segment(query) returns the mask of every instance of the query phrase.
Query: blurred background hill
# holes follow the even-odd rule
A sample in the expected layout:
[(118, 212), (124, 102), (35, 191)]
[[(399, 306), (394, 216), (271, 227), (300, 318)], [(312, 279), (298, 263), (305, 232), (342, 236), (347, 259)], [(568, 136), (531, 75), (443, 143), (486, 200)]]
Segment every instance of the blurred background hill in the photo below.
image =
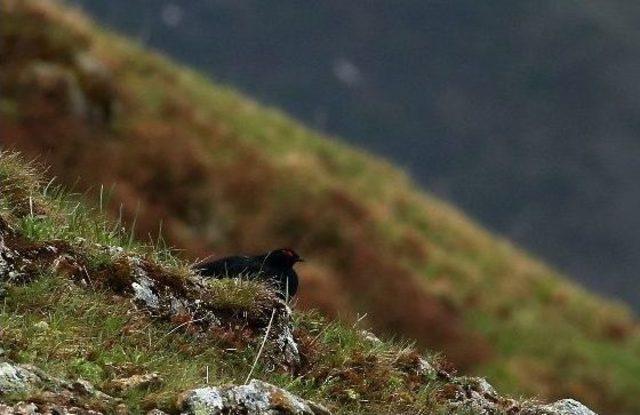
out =
[(389, 157), (408, 169), (422, 186), (451, 201), (494, 230), (521, 244), (601, 293), (622, 298), (640, 309), (640, 291), (636, 272), (640, 267), (640, 217), (635, 213), (640, 205), (640, 140), (640, 32), (636, 23), (640, 17), (640, 4), (627, 0), (597, 1), (544, 0), (448, 1), (325, 1), (321, 2), (244, 0), (240, 1), (113, 1), (72, 0), (102, 21), (261, 100), (282, 108), (308, 124)]
[[(46, 175), (79, 192), (134, 232), (139, 239), (157, 244), (159, 235), (187, 261), (212, 253), (260, 252), (278, 246), (292, 246), (310, 260), (299, 268), (301, 284), (297, 308), (317, 309), (327, 316), (370, 327), (378, 334), (416, 341), (419, 347), (443, 352), (459, 369), (484, 375), (507, 393), (553, 399), (573, 396), (608, 414), (634, 414), (640, 412), (640, 329), (636, 318), (627, 307), (589, 292), (505, 240), (490, 233), (449, 204), (420, 190), (404, 173), (387, 162), (306, 127), (278, 110), (261, 105), (224, 84), (213, 83), (206, 77), (88, 21), (83, 15), (53, 2), (8, 0), (3, 5), (0, 27), (2, 58), (0, 62), (0, 136), (3, 149), (16, 149), (48, 168)], [(515, 190), (502, 186), (493, 196), (517, 197)], [(339, 73), (351, 80), (354, 71), (343, 65)], [(477, 180), (478, 173), (470, 167), (466, 179)], [(468, 152), (470, 159), (482, 159), (480, 150)]]

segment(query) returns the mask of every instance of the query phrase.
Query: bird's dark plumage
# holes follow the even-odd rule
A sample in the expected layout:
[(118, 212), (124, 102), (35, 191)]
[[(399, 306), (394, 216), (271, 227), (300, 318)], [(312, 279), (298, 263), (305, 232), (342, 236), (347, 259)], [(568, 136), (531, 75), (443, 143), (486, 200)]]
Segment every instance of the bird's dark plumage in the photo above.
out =
[(298, 262), (304, 261), (301, 257), (291, 249), (278, 249), (261, 255), (253, 256), (232, 256), (210, 261), (206, 260), (195, 265), (194, 270), (203, 276), (215, 278), (233, 278), (244, 277), (264, 281), (273, 286), (283, 298), (290, 299), (296, 294), (298, 287), (298, 277), (293, 267)]

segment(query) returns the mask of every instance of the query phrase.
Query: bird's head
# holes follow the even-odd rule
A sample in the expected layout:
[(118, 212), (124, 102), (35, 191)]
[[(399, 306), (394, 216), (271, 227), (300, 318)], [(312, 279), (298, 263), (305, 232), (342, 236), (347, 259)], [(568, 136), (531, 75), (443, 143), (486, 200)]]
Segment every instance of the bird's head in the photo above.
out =
[(266, 262), (273, 266), (282, 267), (292, 267), (295, 263), (304, 261), (304, 259), (291, 249), (285, 248), (272, 251), (267, 255)]

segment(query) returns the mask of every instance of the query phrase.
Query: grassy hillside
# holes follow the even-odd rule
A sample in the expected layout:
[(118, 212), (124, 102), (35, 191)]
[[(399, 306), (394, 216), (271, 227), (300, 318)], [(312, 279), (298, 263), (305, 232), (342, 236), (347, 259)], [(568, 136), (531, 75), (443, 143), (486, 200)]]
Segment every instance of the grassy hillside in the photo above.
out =
[(634, 0), (612, 0), (598, 3), (568, 0), (423, 1), (379, 2), (364, 0), (314, 2), (243, 0), (240, 8), (237, 3), (193, 0), (183, 4), (121, 0), (69, 0), (94, 14), (98, 20), (141, 39), (149, 45), (264, 100), (349, 141), (401, 162), (421, 183), (456, 202), (491, 227), (509, 235), (595, 289), (626, 300), (640, 308), (640, 291), (636, 277), (640, 262), (640, 218), (633, 214), (640, 202), (636, 184), (640, 179), (638, 128), (631, 120), (640, 118), (640, 94), (635, 87), (639, 82), (640, 38), (633, 22), (640, 19), (640, 4)]
[[(478, 379), (451, 376), (436, 357), (424, 357), (409, 345), (381, 341), (358, 328), (329, 322), (314, 312), (291, 315), (277, 295), (256, 281), (217, 280), (197, 283), (188, 265), (157, 246), (135, 244), (117, 223), (109, 223), (99, 212), (86, 209), (79, 201), (44, 181), (17, 154), (0, 152), (0, 286), (3, 304), (0, 310), (0, 411), (8, 413), (3, 405), (32, 402), (41, 413), (85, 413), (87, 409), (109, 413), (142, 413), (156, 408), (172, 414), (197, 412), (184, 411), (184, 392), (203, 385), (242, 384), (251, 377), (273, 383), (304, 398), (323, 404), (335, 414), (406, 413), (481, 414), (480, 409), (466, 408), (472, 400), (458, 395), (459, 391), (478, 391), (489, 395), (497, 408), (537, 411), (533, 404), (500, 397)], [(41, 388), (14, 391), (11, 387), (26, 379), (7, 377), (7, 362), (46, 380)], [(160, 305), (142, 301), (135, 284), (145, 281)], [(283, 334), (297, 347), (293, 349), (280, 349)], [(278, 413), (288, 414), (285, 395), (280, 397)], [(154, 380), (134, 387), (133, 379), (146, 377)], [(163, 310), (162, 301), (171, 296), (171, 306)], [(174, 301), (182, 304), (172, 314), (163, 312), (174, 308)], [(65, 412), (69, 407), (83, 410)]]
[(2, 40), (0, 120), (3, 144), (52, 167), (48, 174), (84, 193), (116, 218), (122, 217), (143, 241), (162, 234), (166, 243), (180, 248), (179, 256), (187, 259), (239, 251), (251, 252), (292, 245), (310, 261), (299, 269), (302, 280), (298, 308), (317, 308), (327, 316), (353, 320), (367, 313), (361, 324), (379, 332), (417, 340), (419, 345), (443, 351), (456, 365), (489, 375), (489, 380), (509, 392), (551, 398), (572, 396), (609, 413), (635, 413), (640, 407), (634, 396), (640, 391), (640, 338), (636, 321), (627, 309), (589, 294), (504, 241), (485, 232), (450, 206), (420, 193), (402, 173), (387, 164), (308, 130), (279, 112), (270, 110), (107, 31), (101, 30), (79, 14), (47, 2), (3, 1), (1, 26)]
[[(568, 415), (593, 413), (576, 401), (562, 400), (548, 405), (501, 396), (485, 379), (455, 375), (439, 356), (423, 354), (407, 343), (384, 341), (355, 324), (347, 325), (328, 321), (316, 312), (294, 312), (268, 287), (259, 282), (241, 279), (205, 280), (194, 274), (189, 265), (158, 245), (137, 244), (119, 223), (109, 222), (100, 211), (85, 208), (81, 201), (46, 181), (16, 153), (0, 152), (0, 296), (3, 302), (0, 312), (0, 412), (5, 413), (56, 413), (103, 414), (141, 413), (194, 415), (228, 413), (276, 413), (286, 415), (376, 414), (521, 415)], [(231, 393), (220, 400), (215, 397), (227, 388)]]

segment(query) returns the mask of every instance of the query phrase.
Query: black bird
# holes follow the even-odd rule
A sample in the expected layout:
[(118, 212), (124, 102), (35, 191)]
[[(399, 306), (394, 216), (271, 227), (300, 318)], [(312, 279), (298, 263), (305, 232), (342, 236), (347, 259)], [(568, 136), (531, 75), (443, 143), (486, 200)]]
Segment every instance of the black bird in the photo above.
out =
[(253, 256), (231, 256), (211, 261), (206, 260), (194, 265), (194, 269), (199, 275), (215, 278), (235, 278), (244, 277), (264, 281), (275, 288), (282, 298), (289, 300), (296, 294), (298, 287), (298, 277), (293, 267), (298, 262), (305, 261), (297, 253), (290, 249), (278, 249), (261, 255)]

